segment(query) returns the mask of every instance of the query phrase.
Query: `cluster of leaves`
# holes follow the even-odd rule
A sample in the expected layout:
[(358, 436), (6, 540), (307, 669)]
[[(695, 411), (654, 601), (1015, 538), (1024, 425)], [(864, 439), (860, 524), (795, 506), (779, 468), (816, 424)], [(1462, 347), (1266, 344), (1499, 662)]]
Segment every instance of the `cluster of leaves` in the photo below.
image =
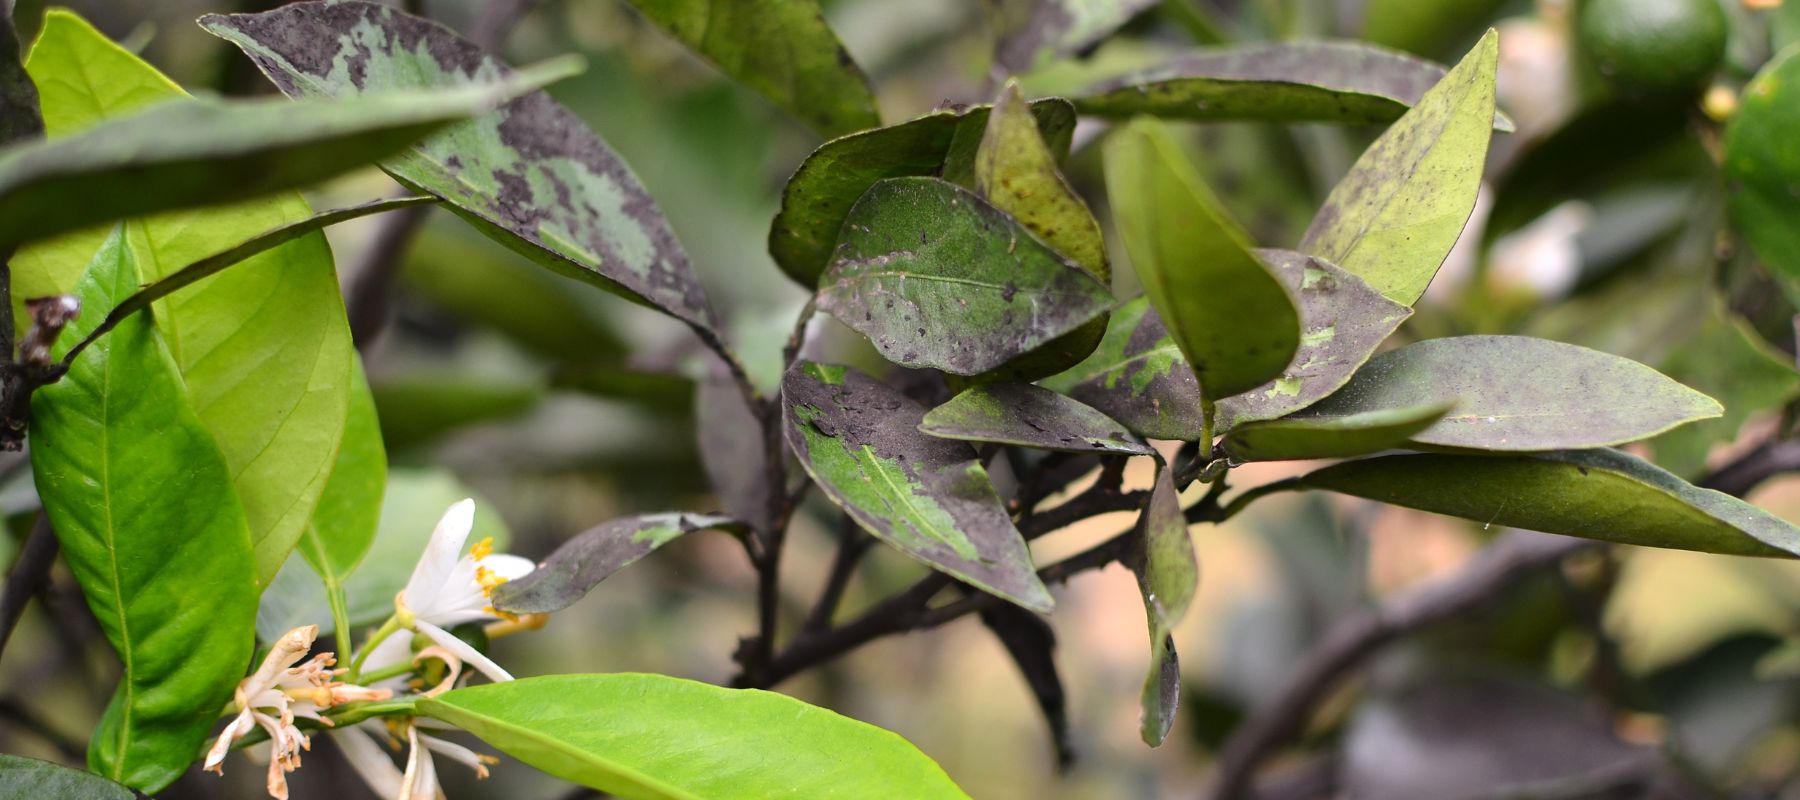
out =
[[(1623, 543), (1751, 556), (1800, 556), (1800, 529), (1734, 497), (1692, 485), (1693, 446), (1673, 457), (1671, 430), (1726, 415), (1714, 399), (1638, 362), (1572, 344), (1515, 335), (1448, 335), (1386, 348), (1456, 245), (1475, 206), (1492, 134), (1514, 126), (1495, 106), (1498, 36), (1490, 30), (1451, 68), (1359, 42), (1296, 42), (1213, 48), (1064, 97), (1031, 98), (1009, 81), (992, 101), (882, 126), (868, 81), (808, 0), (634, 2), (649, 21), (828, 138), (788, 179), (767, 245), (780, 270), (811, 294), (799, 330), (820, 309), (861, 335), (895, 368), (895, 379), (788, 355), (775, 397), (757, 391), (656, 202), (609, 146), (539, 87), (569, 70), (561, 63), (516, 71), (442, 27), (383, 4), (341, 0), (201, 19), (202, 28), (240, 48), (291, 102), (201, 102), (67, 12), (53, 12), (23, 61), (45, 137), (0, 151), (0, 251), (11, 250), (13, 312), (26, 330), (25, 297), (71, 294), (88, 310), (55, 351), (59, 368), (31, 403), (32, 468), (46, 514), (125, 673), (88, 754), (93, 771), (143, 792), (159, 791), (186, 770), (261, 639), (322, 617), (342, 641), (386, 612), (419, 512), (455, 489), (387, 469), (384, 427), (351, 342), (324, 225), (415, 204), (435, 203), (534, 263), (662, 312), (693, 330), (725, 370), (699, 386), (699, 404), (735, 419), (703, 453), (724, 513), (662, 512), (609, 521), (567, 541), (532, 574), (495, 591), (496, 608), (519, 614), (562, 610), (612, 574), (686, 532), (721, 528), (740, 538), (770, 586), (800, 483), (809, 481), (865, 531), (953, 584), (998, 599), (982, 612), (1024, 665), (1047, 646), (1030, 625), (1055, 607), (1048, 585), (1079, 566), (1034, 564), (1036, 501), (997, 490), (989, 465), (1101, 464), (1114, 475), (1134, 456), (1157, 462), (1151, 490), (1126, 496), (1140, 521), (1097, 552), (1136, 570), (1150, 634), (1141, 735), (1154, 746), (1169, 734), (1182, 681), (1171, 633), (1194, 598), (1199, 571), (1188, 525), (1221, 521), (1271, 493), (1313, 488), (1495, 524)], [(782, 792), (961, 796), (939, 767), (894, 735), (779, 696), (645, 675), (576, 675), (458, 689), (403, 710), (457, 725), (543, 771), (626, 797), (760, 796)], [(1170, 120), (1305, 122), (1387, 126), (1329, 193), (1294, 250), (1259, 248), (1199, 171)], [(1734, 212), (1759, 255), (1781, 275), (1800, 275), (1783, 174), (1787, 56), (1757, 77), (1723, 146)], [(998, 65), (1015, 71), (1084, 50), (1143, 10), (1147, 3), (998, 2)], [(291, 191), (372, 162), (419, 196), (315, 214)], [(1101, 146), (1115, 242), (1062, 172), (1080, 116), (1112, 123)], [(1227, 497), (1233, 469), (1250, 461), (1345, 460)], [(746, 684), (769, 685), (784, 675), (769, 622), (742, 655)], [(7, 760), (0, 783), (86, 780)], [(1144, 296), (1116, 296), (1113, 257), (1123, 252)], [(1615, 447), (1651, 439), (1674, 473)], [(621, 375), (590, 370), (564, 379), (618, 392)], [(1197, 482), (1210, 488), (1185, 508), (1180, 493)], [(1720, 321), (1718, 336), (1750, 338), (1735, 322)], [(1182, 442), (1173, 459), (1150, 440)]]

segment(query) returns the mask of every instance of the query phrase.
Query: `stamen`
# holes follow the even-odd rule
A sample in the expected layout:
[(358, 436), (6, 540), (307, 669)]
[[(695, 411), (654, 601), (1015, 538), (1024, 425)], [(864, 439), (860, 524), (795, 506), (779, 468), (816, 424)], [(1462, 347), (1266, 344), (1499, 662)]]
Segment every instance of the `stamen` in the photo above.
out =
[(490, 536), (484, 538), (471, 547), (469, 554), (477, 563), (493, 553), (493, 538)]

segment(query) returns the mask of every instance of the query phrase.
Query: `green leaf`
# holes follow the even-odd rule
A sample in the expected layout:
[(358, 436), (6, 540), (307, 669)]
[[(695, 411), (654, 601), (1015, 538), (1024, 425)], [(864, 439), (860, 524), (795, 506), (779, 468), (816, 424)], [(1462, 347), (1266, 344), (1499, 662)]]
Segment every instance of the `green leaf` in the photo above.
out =
[(1480, 30), (1481, 23), (1493, 18), (1506, 0), (1444, 0), (1422, 5), (1411, 0), (1369, 0), (1364, 9), (1361, 36), (1372, 42), (1413, 52), (1429, 52), (1447, 49), (1445, 45), (1466, 41)]
[[(481, 231), (552, 270), (657, 308), (691, 325), (710, 328), (714, 319), (686, 256), (655, 203), (623, 161), (572, 112), (536, 90), (499, 109), (453, 127), (381, 162), (382, 167), (404, 185), (444, 198), (449, 208)], [(387, 6), (365, 2), (297, 3), (259, 14), (206, 15), (201, 26), (240, 47), (284, 93), (296, 97), (344, 97), (394, 90), (460, 85), (510, 74), (507, 68), (469, 42), (438, 25)]]
[(1713, 446), (1735, 441), (1742, 426), (1752, 415), (1788, 402), (1800, 394), (1800, 377), (1791, 358), (1764, 341), (1744, 320), (1727, 310), (1717, 298), (1710, 298), (1707, 315), (1698, 330), (1682, 339), (1660, 364), (1670, 377), (1719, 398), (1725, 411), (1721, 417), (1689, 424), (1663, 434), (1650, 442), (1656, 464), (1678, 475), (1689, 478), (1702, 472)]
[(1159, 466), (1157, 479), (1148, 498), (1139, 523), (1143, 550), (1136, 572), (1146, 608), (1152, 655), (1142, 694), (1141, 736), (1148, 745), (1159, 746), (1165, 739), (1179, 705), (1180, 677), (1172, 630), (1185, 615), (1196, 592), (1199, 578), (1198, 566), (1177, 491), (1167, 466)]
[(1454, 404), (1455, 410), (1412, 438), (1424, 445), (1494, 451), (1532, 451), (1604, 447), (1643, 439), (1695, 420), (1719, 417), (1723, 410), (1716, 401), (1632, 360), (1568, 344), (1521, 336), (1463, 336), (1422, 341), (1375, 356), (1337, 393), (1300, 413), (1295, 418), (1344, 417), (1371, 411)]
[(510, 755), (552, 775), (630, 800), (710, 800), (717, 798), (885, 797), (898, 795), (921, 800), (966, 797), (936, 763), (895, 734), (779, 694), (758, 690), (734, 690), (662, 675), (623, 673), (537, 677), (459, 689), (419, 703), (418, 712), (467, 730)]
[(702, 55), (726, 74), (757, 91), (828, 138), (879, 126), (879, 115), (869, 81), (825, 21), (819, 0), (631, 0), (634, 7), (666, 32)]
[(1791, 134), (1800, 123), (1795, 87), (1800, 86), (1800, 47), (1790, 47), (1761, 68), (1740, 94), (1740, 107), (1725, 131), (1721, 165), (1729, 191), (1729, 210), (1734, 221), (1759, 258), (1782, 278), (1792, 297), (1795, 284), (1800, 281), (1800, 222), (1793, 217), (1794, 187), (1800, 180), (1800, 146)]
[[(1403, 53), (1354, 41), (1288, 41), (1209, 48), (1167, 60), (1150, 69), (1118, 77), (1092, 87), (1074, 101), (1080, 113), (1122, 119), (1141, 114), (1199, 121), (1254, 120), (1285, 122), (1389, 123), (1399, 118), (1447, 74), (1444, 66)], [(1505, 114), (1494, 114), (1494, 129), (1510, 132), (1514, 126)]]
[(1412, 314), (1410, 309), (1383, 296), (1358, 277), (1322, 260), (1291, 251), (1262, 249), (1254, 252), (1288, 288), (1300, 312), (1301, 336), (1297, 352), (1280, 377), (1247, 392), (1218, 401), (1218, 429), (1225, 430), (1245, 422), (1280, 418), (1317, 402), (1343, 386), (1398, 326)]
[(16, 798), (42, 798), (46, 800), (134, 800), (138, 796), (125, 786), (88, 773), (45, 761), (8, 754), (0, 754), (0, 796)]
[(1195, 441), (1202, 435), (1201, 396), (1195, 377), (1146, 297), (1138, 297), (1113, 311), (1107, 332), (1093, 354), (1070, 370), (1042, 381), (1043, 386), (1069, 396), (1119, 421), (1131, 432), (1147, 438)]
[[(191, 404), (174, 361), (147, 316), (127, 319), (57, 382), (35, 393), (31, 423), (31, 459), (36, 485), (70, 566), (103, 632), (123, 662), (122, 680), (90, 741), (89, 768), (149, 794), (162, 790), (184, 772), (251, 657), (257, 592), (256, 567), (244, 512), (233, 492), (228, 465)], [(138, 287), (140, 275), (122, 232), (115, 228), (74, 292), (86, 305), (107, 307)], [(97, 320), (73, 322), (68, 332), (80, 336)]]
[[(807, 289), (815, 289), (829, 264), (843, 224), (857, 200), (879, 180), (898, 177), (973, 174), (973, 160), (987, 123), (990, 107), (983, 105), (960, 110), (938, 110), (901, 124), (857, 133), (826, 142), (809, 155), (785, 184), (780, 209), (770, 229), (769, 252), (785, 274)], [(1074, 108), (1064, 99), (1043, 99), (1031, 104), (1043, 137), (1053, 153), (1067, 154), (1075, 121)]]
[(1617, 451), (1602, 449), (1500, 457), (1452, 454), (1418, 454), (1383, 456), (1338, 464), (1306, 475), (1302, 485), (1481, 522), (1622, 543), (1735, 555), (1791, 557), (1800, 553), (1800, 529), (1757, 507), (1720, 492), (1695, 487), (1638, 458)]
[(1049, 612), (1054, 602), (1034, 571), (1026, 544), (1000, 501), (973, 449), (962, 443), (928, 436), (918, 431), (925, 409), (899, 392), (853, 369), (801, 361), (784, 376), (782, 391), (788, 444), (807, 472), (827, 495), (870, 533), (928, 565), (1032, 611)]
[(321, 581), (329, 603), (338, 608), (345, 608), (344, 584), (368, 552), (377, 532), (387, 475), (387, 460), (375, 404), (359, 360), (352, 368), (352, 384), (346, 425), (338, 454), (317, 506), (296, 548)]
[(1192, 368), (1207, 399), (1214, 401), (1247, 391), (1282, 375), (1300, 344), (1299, 316), (1287, 289), (1251, 251), (1247, 234), (1234, 222), (1198, 176), (1164, 124), (1147, 118), (1136, 120), (1110, 136), (1105, 146), (1106, 180), (1117, 226), (1152, 304)]
[[(475, 494), (444, 469), (395, 468), (388, 472), (383, 496), (378, 505), (380, 517), (376, 532), (359, 563), (342, 580), (350, 625), (357, 627), (378, 623), (394, 612), (393, 597), (403, 589), (421, 555), (435, 523), (449, 505)], [(333, 622), (326, 589), (315, 571), (299, 559), (290, 559), (264, 593), (256, 617), (256, 633), (267, 642), (294, 628), (312, 623), (330, 631)], [(470, 541), (493, 537), (495, 550), (503, 552), (512, 538), (504, 522), (494, 512), (490, 504), (478, 497)]]
[(1343, 415), (1302, 416), (1248, 423), (1233, 429), (1224, 438), (1222, 444), (1227, 454), (1236, 461), (1262, 461), (1340, 458), (1370, 454), (1401, 446), (1442, 418), (1451, 408), (1446, 405), (1429, 405), (1409, 408), (1382, 409)]
[(997, 37), (994, 61), (997, 67), (1011, 73), (1028, 72), (1051, 61), (1082, 53), (1100, 42), (1135, 16), (1155, 5), (1157, 0), (989, 0)]
[[(248, 259), (155, 304), (155, 325), (178, 364), (192, 405), (222, 451), (250, 528), (260, 586), (272, 578), (295, 544), (311, 515), (338, 449), (346, 413), (352, 347), (329, 247), (316, 231)], [(180, 90), (149, 65), (115, 45), (71, 13), (50, 13), (26, 66), (38, 80), (48, 133), (54, 139), (108, 116), (183, 97)], [(163, 214), (125, 222), (126, 241), (146, 283), (162, 280), (180, 268), (224, 252), (266, 232), (313, 216), (299, 196), (290, 195), (231, 206)], [(66, 293), (101, 241), (102, 231), (84, 230), (28, 247), (15, 256), (14, 296)]]
[(886, 359), (911, 367), (933, 367), (958, 375), (978, 375), (1047, 343), (1105, 312), (1113, 302), (1110, 292), (1089, 273), (1049, 247), (1011, 217), (957, 185), (928, 176), (880, 180), (857, 202), (844, 224), (843, 237), (819, 292), (819, 306), (868, 338)]
[(231, 102), (183, 99), (110, 119), (65, 137), (27, 144), (0, 153), (0, 245), (36, 240), (122, 218), (250, 199), (321, 182), (394, 153), (447, 124), (475, 115), (544, 81), (524, 75), (492, 85), (328, 101), (255, 100)]
[(534, 409), (542, 398), (543, 388), (535, 384), (487, 380), (460, 374), (417, 373), (383, 381), (373, 388), (374, 403), (380, 412), (382, 437), (394, 451), (401, 451), (431, 443), (457, 430), (478, 424), (517, 418)]
[(494, 606), (504, 611), (518, 613), (549, 613), (569, 607), (608, 577), (678, 537), (701, 529), (732, 526), (735, 522), (727, 517), (674, 512), (638, 515), (610, 521), (590, 529), (562, 544), (533, 571), (526, 576), (495, 587), (492, 596)]
[(935, 437), (978, 442), (992, 442), (1064, 452), (1139, 455), (1150, 455), (1155, 451), (1124, 429), (1120, 423), (1086, 405), (1045, 388), (1027, 384), (997, 383), (970, 388), (925, 415), (918, 429)]
[(1497, 34), (1490, 30), (1469, 54), (1363, 153), (1351, 170), (1333, 190), (1307, 230), (1299, 249), (1323, 258), (1359, 276), (1393, 300), (1409, 306), (1420, 297), (1457, 240), (1473, 208), (1491, 134), (1498, 49)]

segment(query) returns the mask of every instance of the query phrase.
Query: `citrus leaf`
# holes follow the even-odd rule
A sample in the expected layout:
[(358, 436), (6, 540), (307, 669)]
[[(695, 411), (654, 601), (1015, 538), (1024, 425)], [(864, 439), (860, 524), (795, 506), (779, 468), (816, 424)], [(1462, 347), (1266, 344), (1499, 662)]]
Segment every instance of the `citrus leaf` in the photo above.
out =
[(1497, 34), (1490, 30), (1460, 63), (1450, 71), (1363, 153), (1351, 170), (1332, 191), (1310, 225), (1298, 249), (1321, 257), (1359, 276), (1394, 301), (1410, 306), (1421, 296), (1459, 236), (1474, 206), (1491, 134), (1498, 50)]
[[(714, 319), (686, 256), (655, 203), (624, 162), (575, 115), (542, 91), (534, 91), (381, 161), (381, 166), (404, 185), (444, 198), (448, 208), (486, 234), (552, 270), (652, 306), (690, 324), (710, 329)], [(260, 14), (207, 15), (200, 20), (203, 28), (239, 46), (284, 93), (294, 97), (346, 97), (393, 90), (449, 86), (496, 80), (511, 71), (476, 46), (437, 24), (376, 3), (350, 1), (295, 3)]]
[[(148, 317), (134, 315), (102, 340), (59, 381), (35, 392), (30, 423), (32, 472), (65, 557), (100, 627), (124, 664), (120, 683), (89, 743), (89, 769), (146, 793), (160, 792), (184, 772), (251, 658), (258, 585), (250, 533), (224, 458), (191, 404), (176, 365)], [(121, 230), (116, 227), (73, 292), (84, 304), (106, 308), (139, 285), (138, 269)], [(79, 336), (98, 321), (91, 317), (73, 322), (68, 331)]]
[(1159, 746), (1167, 736), (1179, 705), (1179, 665), (1172, 637), (1173, 628), (1185, 615), (1198, 587), (1199, 570), (1170, 469), (1159, 465), (1157, 478), (1148, 497), (1139, 523), (1143, 549), (1142, 556), (1135, 569), (1146, 608), (1151, 646), (1151, 661), (1142, 692), (1141, 738), (1150, 746)]
[(621, 673), (536, 677), (460, 689), (419, 701), (418, 713), (461, 727), (510, 755), (551, 775), (630, 800), (702, 800), (731, 797), (797, 798), (831, 796), (872, 797), (901, 795), (922, 800), (966, 797), (935, 762), (895, 734), (779, 694), (758, 690), (729, 689), (662, 675)]
[[(1389, 123), (1399, 118), (1447, 73), (1443, 66), (1409, 54), (1356, 41), (1288, 41), (1209, 48), (1160, 63), (1155, 67), (1102, 82), (1073, 99), (1080, 113), (1122, 119), (1141, 114), (1199, 121), (1252, 120), (1362, 124)], [(1509, 133), (1514, 127), (1505, 114), (1495, 113), (1494, 129)]]
[(870, 533), (927, 565), (1028, 609), (1048, 613), (1054, 602), (1033, 569), (1026, 543), (1002, 505), (973, 449), (964, 443), (934, 438), (918, 431), (925, 409), (894, 389), (850, 368), (800, 361), (783, 378), (782, 390), (788, 444), (818, 486)]
[(1124, 426), (1090, 407), (1045, 388), (1027, 384), (997, 383), (971, 388), (927, 413), (920, 425), (920, 431), (941, 438), (981, 442), (992, 442), (1064, 452), (1138, 455), (1149, 455), (1155, 451), (1125, 430)]
[[(153, 322), (180, 369), (192, 405), (222, 451), (247, 520), (256, 557), (259, 586), (273, 578), (309, 521), (339, 446), (347, 409), (352, 346), (331, 254), (323, 235), (316, 231), (254, 256), (157, 302)], [(50, 12), (26, 65), (38, 82), (49, 137), (70, 135), (109, 116), (186, 97), (170, 80), (69, 12)], [(124, 235), (145, 283), (163, 280), (182, 268), (225, 252), (267, 232), (313, 216), (298, 195), (280, 195), (260, 201), (127, 220)], [(100, 244), (104, 232), (89, 229), (33, 244), (15, 255), (14, 292), (23, 297), (65, 293)]]
[(1224, 437), (1222, 444), (1227, 454), (1236, 461), (1261, 461), (1339, 458), (1364, 455), (1402, 446), (1411, 438), (1433, 425), (1449, 411), (1449, 406), (1438, 405), (1366, 411), (1342, 416), (1301, 416), (1248, 423), (1233, 429)]
[(1068, 371), (1040, 382), (1043, 386), (1069, 396), (1119, 421), (1131, 432), (1147, 438), (1195, 441), (1201, 436), (1202, 425), (1200, 389), (1193, 374), (1147, 298), (1140, 297), (1125, 303), (1113, 312), (1106, 334), (1092, 355)]
[(1023, 73), (1052, 61), (1080, 53), (1094, 46), (1137, 15), (1156, 5), (1156, 0), (997, 0), (989, 4), (994, 11), (996, 32), (995, 64), (1008, 72)]
[(1725, 131), (1721, 166), (1727, 182), (1730, 215), (1759, 258), (1781, 277), (1794, 297), (1793, 287), (1800, 282), (1800, 222), (1793, 217), (1794, 187), (1800, 180), (1800, 148), (1796, 148), (1791, 134), (1800, 120), (1796, 113), (1795, 91), (1800, 82), (1800, 47), (1790, 47), (1761, 68), (1740, 94), (1740, 107)]
[(1054, 340), (1105, 312), (1113, 302), (1110, 292), (1089, 273), (1043, 243), (1016, 220), (956, 184), (928, 177), (882, 179), (859, 199), (846, 220), (840, 245), (819, 291), (819, 306), (868, 338), (886, 359), (911, 367), (933, 367), (958, 375), (978, 375)]
[(1650, 443), (1656, 464), (1680, 476), (1691, 478), (1705, 471), (1708, 456), (1716, 444), (1735, 441), (1744, 423), (1757, 413), (1779, 406), (1800, 394), (1800, 376), (1791, 357), (1766, 342), (1750, 325), (1723, 305), (1722, 298), (1710, 297), (1699, 329), (1683, 337), (1659, 364), (1672, 378), (1718, 398), (1725, 411), (1720, 418), (1700, 421), (1665, 432)]
[(0, 796), (20, 798), (82, 798), (86, 800), (134, 800), (138, 796), (125, 786), (98, 776), (45, 761), (7, 754), (0, 754)]
[[(887, 177), (972, 175), (974, 154), (986, 128), (990, 107), (983, 105), (957, 110), (939, 110), (900, 124), (856, 133), (826, 142), (805, 159), (785, 184), (780, 208), (770, 228), (769, 251), (783, 272), (806, 289), (816, 288), (831, 259), (841, 228), (853, 205), (873, 184)], [(1031, 104), (1043, 138), (1054, 154), (1067, 154), (1075, 122), (1074, 108), (1064, 99), (1042, 99)]]
[(1480, 522), (1628, 544), (1736, 555), (1792, 557), (1800, 552), (1800, 529), (1763, 510), (1724, 493), (1696, 487), (1640, 459), (1618, 451), (1599, 449), (1512, 456), (1421, 454), (1381, 456), (1330, 466), (1302, 477), (1302, 485)]
[(693, 531), (737, 524), (728, 517), (682, 513), (657, 513), (633, 516), (610, 521), (585, 531), (561, 545), (532, 572), (523, 577), (495, 587), (492, 596), (494, 607), (512, 613), (549, 613), (566, 608), (580, 599), (603, 580), (670, 541)]
[(1286, 287), (1249, 249), (1248, 235), (1233, 221), (1195, 171), (1164, 124), (1148, 118), (1136, 120), (1110, 136), (1105, 145), (1106, 180), (1116, 222), (1148, 297), (1191, 367), (1206, 398), (1214, 401), (1250, 390), (1283, 374), (1300, 344), (1300, 318)]
[(1252, 390), (1219, 401), (1217, 427), (1225, 431), (1240, 423), (1280, 418), (1315, 403), (1343, 386), (1398, 326), (1412, 314), (1410, 309), (1381, 295), (1360, 278), (1318, 258), (1291, 251), (1263, 249), (1255, 253), (1288, 288), (1299, 310), (1301, 327), (1300, 346), (1281, 376)]
[(818, 0), (632, 0), (632, 5), (664, 31), (701, 54), (723, 72), (765, 96), (828, 138), (878, 126), (880, 121), (869, 81), (825, 21)]
[(1456, 409), (1412, 439), (1424, 445), (1497, 451), (1535, 451), (1603, 447), (1644, 439), (1691, 421), (1721, 416), (1722, 410), (1716, 401), (1632, 360), (1573, 345), (1522, 336), (1463, 336), (1422, 341), (1375, 356), (1337, 393), (1300, 413), (1295, 418), (1344, 417), (1370, 411), (1453, 404)]

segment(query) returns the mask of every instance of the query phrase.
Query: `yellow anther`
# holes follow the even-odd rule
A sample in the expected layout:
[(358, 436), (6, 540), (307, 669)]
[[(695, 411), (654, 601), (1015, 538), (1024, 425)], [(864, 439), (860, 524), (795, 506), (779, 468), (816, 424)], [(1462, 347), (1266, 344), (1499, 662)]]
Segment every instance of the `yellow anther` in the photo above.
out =
[(476, 543), (470, 550), (470, 555), (474, 560), (479, 561), (492, 554), (493, 550), (493, 539), (491, 536), (484, 538)]
[(477, 566), (476, 571), (476, 581), (481, 586), (484, 597), (490, 597), (494, 588), (507, 582), (507, 578), (487, 568)]

